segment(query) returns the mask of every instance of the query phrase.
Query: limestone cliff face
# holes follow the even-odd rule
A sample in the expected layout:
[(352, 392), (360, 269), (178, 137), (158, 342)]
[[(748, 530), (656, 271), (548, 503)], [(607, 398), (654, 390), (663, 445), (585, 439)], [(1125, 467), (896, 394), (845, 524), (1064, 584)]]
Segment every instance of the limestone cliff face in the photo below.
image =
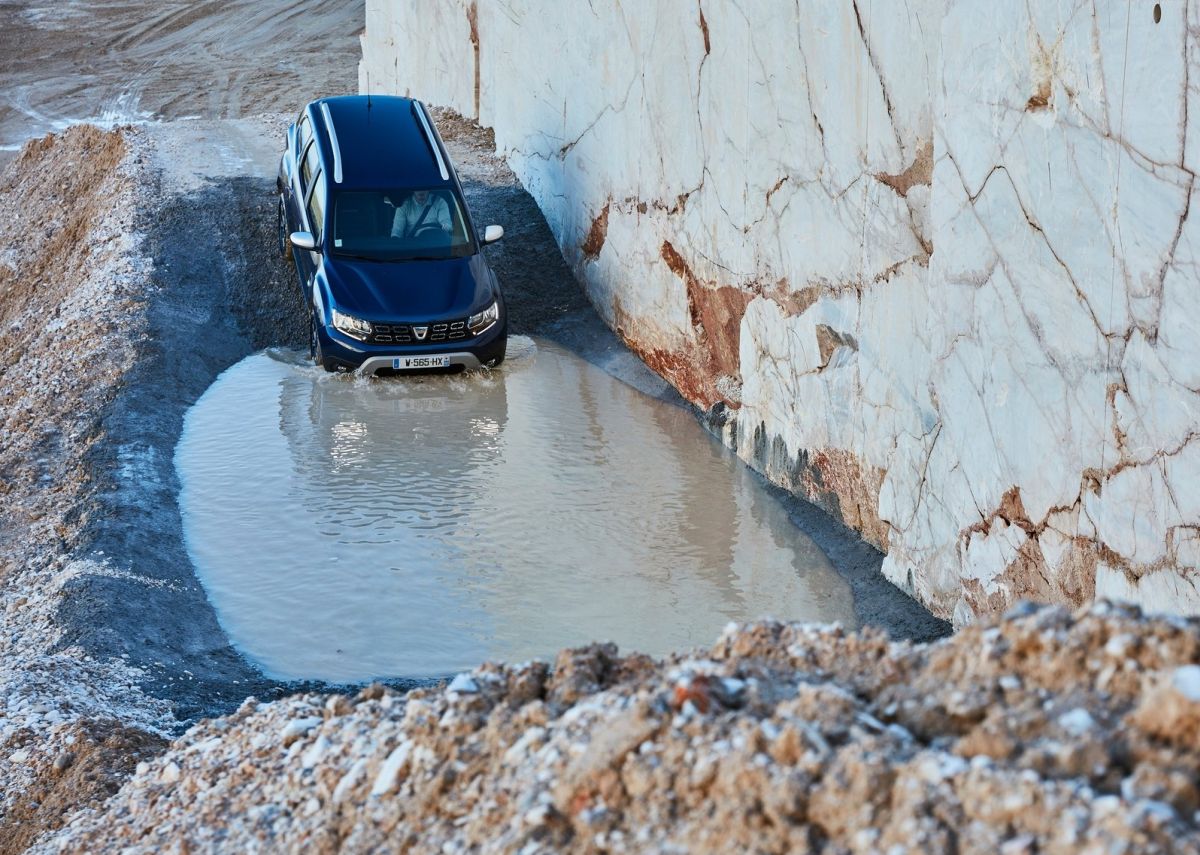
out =
[(1103, 594), (1136, 600), (1155, 610), (1199, 612), (1200, 512), (1200, 228), (1189, 214), (1200, 155), (1200, 93), (1200, 3), (994, 3), (989, 0), (909, 0), (905, 3), (701, 0), (697, 3), (565, 4), (525, 0), (368, 0), (360, 86), (445, 104), (495, 129), (497, 144), (542, 207), (561, 247), (606, 319), (640, 355), (694, 402), (724, 417), (726, 439), (746, 461), (838, 514), (886, 552), (885, 573), (940, 614), (963, 623), (1023, 596), (1075, 604)]

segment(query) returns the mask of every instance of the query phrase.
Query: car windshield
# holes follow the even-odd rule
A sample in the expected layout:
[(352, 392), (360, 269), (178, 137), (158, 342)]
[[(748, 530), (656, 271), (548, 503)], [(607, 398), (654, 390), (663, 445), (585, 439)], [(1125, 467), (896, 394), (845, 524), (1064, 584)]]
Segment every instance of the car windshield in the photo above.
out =
[(471, 255), (473, 248), (456, 194), (444, 188), (410, 190), (346, 191), (338, 194), (335, 200), (331, 251), (336, 255), (386, 261), (453, 258)]

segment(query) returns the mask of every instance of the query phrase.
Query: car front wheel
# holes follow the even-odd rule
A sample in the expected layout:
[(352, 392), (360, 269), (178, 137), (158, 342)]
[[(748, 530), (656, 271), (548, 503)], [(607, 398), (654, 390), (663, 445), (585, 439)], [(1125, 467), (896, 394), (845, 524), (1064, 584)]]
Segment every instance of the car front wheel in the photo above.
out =
[(498, 367), (505, 361), (507, 345), (507, 329), (506, 327), (488, 352), (482, 355), (481, 361), (485, 367), (492, 368)]
[(333, 372), (335, 369), (330, 361), (325, 358), (318, 331), (317, 322), (314, 316), (310, 316), (310, 331), (309, 356), (313, 359), (315, 364), (328, 372)]

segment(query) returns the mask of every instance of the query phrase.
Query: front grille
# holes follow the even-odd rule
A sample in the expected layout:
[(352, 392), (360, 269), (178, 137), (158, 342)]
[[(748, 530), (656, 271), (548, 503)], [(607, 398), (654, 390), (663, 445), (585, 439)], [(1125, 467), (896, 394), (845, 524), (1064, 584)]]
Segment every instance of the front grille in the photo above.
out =
[[(372, 323), (372, 334), (367, 341), (373, 344), (404, 344), (404, 345), (464, 340), (472, 336), (467, 328), (465, 319), (456, 321), (421, 324), (388, 324)], [(413, 326), (428, 328), (425, 338), (419, 340), (413, 330)]]
[(384, 344), (395, 343), (409, 344), (414, 341), (410, 325), (392, 325), (372, 323), (372, 334), (369, 340), (372, 343)]

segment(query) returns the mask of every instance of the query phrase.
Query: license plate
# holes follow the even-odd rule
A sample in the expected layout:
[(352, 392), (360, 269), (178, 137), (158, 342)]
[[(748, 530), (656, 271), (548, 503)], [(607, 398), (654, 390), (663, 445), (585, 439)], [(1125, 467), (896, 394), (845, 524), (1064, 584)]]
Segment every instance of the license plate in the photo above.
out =
[(397, 357), (393, 359), (393, 370), (440, 368), (450, 367), (450, 356), (413, 356), (411, 357)]

